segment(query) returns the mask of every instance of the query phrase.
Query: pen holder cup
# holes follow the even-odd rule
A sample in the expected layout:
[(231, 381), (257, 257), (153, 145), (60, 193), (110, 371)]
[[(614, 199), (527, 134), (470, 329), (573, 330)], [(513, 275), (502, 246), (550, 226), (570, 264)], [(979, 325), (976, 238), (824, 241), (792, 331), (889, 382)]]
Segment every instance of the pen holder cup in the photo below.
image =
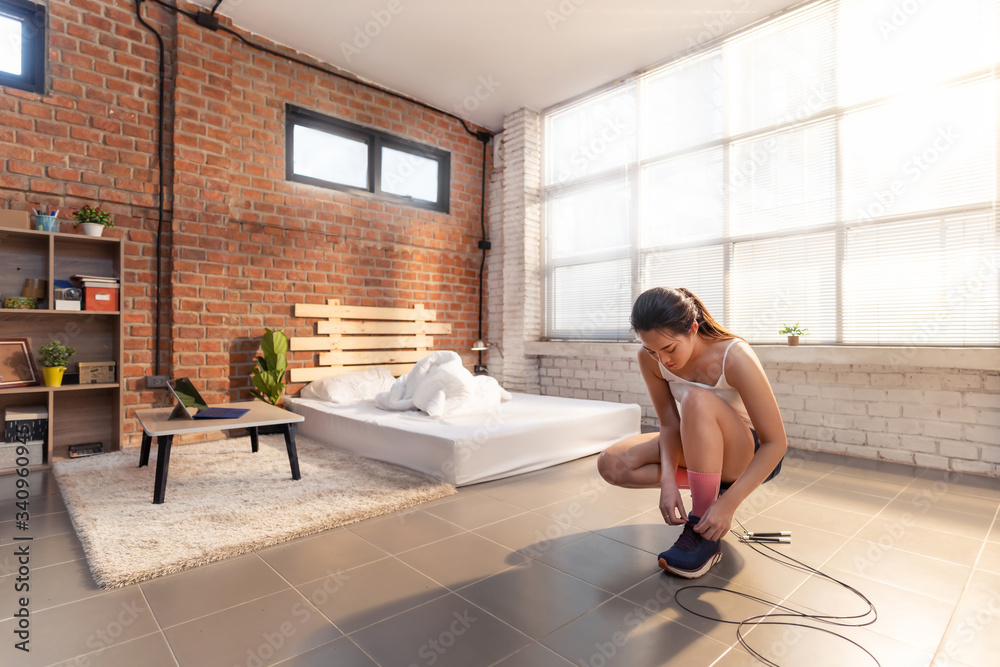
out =
[(36, 229), (40, 231), (54, 232), (58, 232), (59, 223), (57, 217), (53, 215), (45, 215), (39, 214), (35, 216), (36, 218)]

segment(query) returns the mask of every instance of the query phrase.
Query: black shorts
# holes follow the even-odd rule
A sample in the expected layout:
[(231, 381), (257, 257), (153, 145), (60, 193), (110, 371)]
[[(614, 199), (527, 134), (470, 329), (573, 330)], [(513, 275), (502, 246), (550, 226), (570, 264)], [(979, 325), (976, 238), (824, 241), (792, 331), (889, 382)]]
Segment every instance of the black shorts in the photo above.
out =
[[(779, 474), (783, 460), (783, 456), (776, 466), (763, 482), (765, 483), (769, 481)], [(750, 430), (754, 440), (754, 452), (756, 453), (760, 447), (760, 440), (755, 430), (751, 428)], [(728, 489), (732, 484), (732, 482), (722, 482), (720, 488), (720, 493)]]

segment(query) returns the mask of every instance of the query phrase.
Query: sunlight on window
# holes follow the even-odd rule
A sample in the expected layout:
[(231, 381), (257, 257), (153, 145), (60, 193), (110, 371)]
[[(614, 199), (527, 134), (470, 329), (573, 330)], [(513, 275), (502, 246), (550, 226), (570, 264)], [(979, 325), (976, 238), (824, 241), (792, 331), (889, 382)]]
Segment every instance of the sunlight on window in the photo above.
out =
[(961, 86), (904, 96), (888, 104), (862, 110), (844, 117), (842, 134), (845, 219), (866, 221), (878, 217), (960, 205), (969, 202), (989, 202), (996, 196), (995, 133), (996, 85), (988, 79)]
[(644, 248), (706, 239), (721, 238), (723, 234), (724, 203), (721, 185), (723, 170), (723, 151), (720, 147), (657, 163), (642, 169), (642, 209), (640, 219), (640, 242)]
[(557, 316), (553, 324), (557, 329), (571, 333), (571, 337), (578, 339), (598, 339), (612, 337), (620, 330), (622, 322), (628, 320), (630, 309), (631, 285), (631, 270), (628, 260), (616, 260), (577, 266), (570, 266), (553, 269), (549, 283), (551, 301), (559, 306), (555, 309)]
[[(574, 338), (575, 298), (597, 308), (605, 302), (592, 296), (593, 271), (626, 275), (612, 260), (629, 263), (634, 284), (625, 304), (653, 285), (688, 287), (717, 306), (727, 326), (759, 343), (785, 342), (777, 332), (782, 323), (802, 322), (810, 330), (810, 343), (893, 345), (1000, 345), (1000, 240), (997, 216), (1000, 143), (1000, 0), (831, 0), (808, 3), (660, 68), (656, 68), (546, 115), (545, 247), (546, 337)], [(634, 109), (639, 120), (636, 129), (607, 142), (607, 118), (625, 117)], [(612, 206), (612, 182), (621, 183), (620, 206)], [(632, 340), (623, 318), (618, 340)]]
[(550, 256), (556, 259), (586, 253), (597, 253), (626, 248), (629, 242), (628, 231), (629, 206), (631, 195), (627, 183), (623, 180), (597, 188), (564, 195), (554, 199), (548, 204), (549, 244)]
[(722, 245), (671, 250), (666, 252), (645, 254), (641, 274), (643, 278), (642, 291), (653, 287), (666, 286), (675, 286), (687, 288), (699, 297), (716, 320), (723, 321), (727, 319), (724, 307), (724, 277), (719, 268), (724, 263), (724, 250)]
[[(998, 278), (996, 228), (989, 214), (962, 214), (943, 219), (935, 218), (916, 223), (909, 222), (868, 226), (848, 231), (843, 269), (844, 299), (844, 343), (873, 342), (884, 344), (900, 343), (921, 344), (942, 340), (961, 340), (968, 344), (995, 344), (1000, 316), (1000, 282)], [(914, 313), (921, 316), (914, 323)]]
[(978, 0), (949, 0), (945, 2), (921, 2), (903, 3), (896, 0), (854, 0), (843, 3), (840, 15), (839, 88), (841, 107), (888, 95), (914, 92), (972, 71), (990, 67), (997, 57), (998, 42), (996, 32), (997, 19), (995, 3)]
[(0, 71), (18, 75), (22, 74), (22, 53), (21, 22), (4, 16), (0, 16)]
[(382, 147), (381, 184), (383, 191), (392, 194), (412, 197), (423, 201), (436, 202), (438, 198), (438, 162), (412, 153)]
[(720, 138), (723, 132), (723, 63), (718, 54), (714, 53), (708, 57), (682, 63), (642, 82), (641, 108), (643, 140), (640, 147), (643, 157), (653, 157)]
[(574, 107), (550, 118), (547, 127), (549, 157), (546, 178), (546, 184), (559, 183), (595, 174), (611, 168), (620, 166), (635, 159), (635, 92), (633, 87), (600, 96), (580, 106)]
[(826, 341), (836, 340), (836, 241), (833, 232), (800, 236), (779, 238), (736, 244), (733, 249), (732, 266), (728, 277), (732, 288), (732, 309), (727, 314), (726, 324), (753, 340), (779, 340), (776, 324), (783, 321), (808, 323), (811, 339)]
[(293, 135), (294, 147), (294, 164), (293, 169), (295, 174), (353, 187), (368, 188), (368, 149), (365, 143), (334, 135), (296, 124)]

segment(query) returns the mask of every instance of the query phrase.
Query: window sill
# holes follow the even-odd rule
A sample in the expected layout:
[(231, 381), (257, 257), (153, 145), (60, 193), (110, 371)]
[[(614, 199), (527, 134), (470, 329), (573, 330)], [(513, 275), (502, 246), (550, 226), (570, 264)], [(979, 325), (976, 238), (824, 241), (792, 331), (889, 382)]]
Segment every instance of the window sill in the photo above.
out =
[[(811, 364), (893, 366), (1000, 371), (1000, 348), (895, 347), (811, 345), (803, 344), (796, 346), (759, 344), (752, 347), (762, 363), (807, 363)], [(563, 341), (541, 341), (527, 343), (526, 353), (532, 356), (593, 358), (634, 360), (640, 345), (629, 343), (569, 342)]]

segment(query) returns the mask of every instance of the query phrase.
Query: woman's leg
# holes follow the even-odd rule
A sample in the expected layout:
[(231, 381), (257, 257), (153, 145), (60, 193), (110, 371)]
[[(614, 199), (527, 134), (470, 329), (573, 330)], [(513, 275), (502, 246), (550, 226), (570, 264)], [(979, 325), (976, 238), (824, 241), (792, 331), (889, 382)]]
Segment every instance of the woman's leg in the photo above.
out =
[(733, 482), (746, 468), (754, 454), (753, 438), (748, 426), (726, 402), (711, 392), (703, 389), (690, 389), (682, 399), (680, 407), (681, 419), (681, 439), (692, 496), (692, 514), (701, 518), (707, 509), (717, 498), (722, 480)]
[[(600, 454), (598, 461), (598, 469), (601, 475), (608, 483), (626, 488), (658, 488), (660, 481), (660, 456), (658, 440), (659, 432), (636, 435), (616, 443)], [(680, 465), (684, 465), (683, 456)]]

